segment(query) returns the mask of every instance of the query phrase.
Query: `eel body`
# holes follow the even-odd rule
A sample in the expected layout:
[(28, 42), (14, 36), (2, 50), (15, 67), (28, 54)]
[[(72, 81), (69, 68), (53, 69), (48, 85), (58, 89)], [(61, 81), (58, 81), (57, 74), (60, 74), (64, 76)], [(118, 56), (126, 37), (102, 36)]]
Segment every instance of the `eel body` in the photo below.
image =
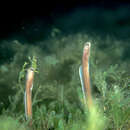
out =
[(86, 105), (86, 97), (84, 84), (83, 77), (82, 64), (79, 68), (79, 73), (81, 85), (83, 94), (84, 102)]
[(34, 72), (33, 68), (29, 68), (27, 71), (26, 86), (25, 95), (24, 95), (25, 109), (25, 113), (26, 119), (31, 119), (32, 117), (32, 102), (31, 98), (33, 85), (34, 73)]
[[(89, 110), (92, 105), (92, 98), (91, 91), (90, 82), (89, 67), (89, 59), (90, 53), (91, 43), (87, 42), (84, 47), (83, 51), (82, 62), (82, 68), (81, 67), (80, 70), (80, 74), (81, 76), (81, 72), (82, 72), (82, 79), (81, 77), (80, 75), (80, 80), (81, 78), (82, 80), (81, 79), (81, 84), (83, 89), (81, 90), (85, 91), (83, 93), (86, 98), (86, 99), (88, 106)], [(81, 71), (81, 68), (83, 70)]]

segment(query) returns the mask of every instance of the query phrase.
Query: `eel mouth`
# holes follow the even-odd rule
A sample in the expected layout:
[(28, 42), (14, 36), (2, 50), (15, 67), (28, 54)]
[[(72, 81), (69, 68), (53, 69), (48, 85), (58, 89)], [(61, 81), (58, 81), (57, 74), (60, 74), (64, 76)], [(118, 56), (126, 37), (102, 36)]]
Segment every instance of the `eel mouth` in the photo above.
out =
[(90, 42), (86, 42), (84, 46), (83, 53), (85, 59), (88, 59), (90, 54), (90, 50), (91, 44)]
[(84, 48), (86, 50), (90, 49), (91, 45), (91, 43), (90, 42), (86, 42)]

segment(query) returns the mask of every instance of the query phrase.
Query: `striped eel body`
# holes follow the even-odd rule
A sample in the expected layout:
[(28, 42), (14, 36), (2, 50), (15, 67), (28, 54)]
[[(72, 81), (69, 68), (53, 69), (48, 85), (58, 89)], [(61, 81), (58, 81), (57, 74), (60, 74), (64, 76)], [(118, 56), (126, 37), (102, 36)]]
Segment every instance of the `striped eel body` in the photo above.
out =
[(84, 102), (86, 105), (86, 97), (84, 85), (83, 77), (82, 64), (79, 68), (79, 73), (81, 85), (83, 94)]
[(24, 98), (25, 108), (25, 112), (26, 120), (33, 118), (32, 117), (32, 102), (31, 98), (33, 85), (34, 73), (34, 72), (33, 68), (29, 68), (27, 71), (26, 86), (26, 88)]
[(92, 105), (92, 98), (90, 84), (89, 68), (89, 61), (90, 51), (91, 43), (87, 42), (84, 47), (83, 51), (82, 62), (82, 67), (80, 66), (79, 70), (80, 78), (82, 87), (83, 95), (84, 93), (85, 103), (87, 101), (88, 106), (89, 110)]

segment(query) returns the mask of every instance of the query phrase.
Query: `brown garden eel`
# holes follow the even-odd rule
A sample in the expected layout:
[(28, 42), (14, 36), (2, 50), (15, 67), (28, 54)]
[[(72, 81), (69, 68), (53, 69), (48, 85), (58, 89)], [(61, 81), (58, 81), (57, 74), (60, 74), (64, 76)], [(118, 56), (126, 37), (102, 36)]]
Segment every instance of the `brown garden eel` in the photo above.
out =
[(85, 103), (87, 102), (88, 108), (90, 109), (92, 105), (92, 98), (90, 85), (90, 81), (89, 68), (89, 62), (90, 52), (91, 44), (92, 43), (89, 42), (85, 43), (85, 45), (83, 51), (82, 62), (82, 66), (80, 66), (79, 71), (80, 78), (82, 87), (82, 89), (84, 97)]
[(31, 124), (32, 114), (32, 102), (31, 98), (33, 85), (34, 73), (34, 72), (33, 68), (29, 68), (27, 71), (26, 86), (25, 94), (24, 98), (25, 106), (25, 110), (26, 120), (28, 120), (29, 118)]

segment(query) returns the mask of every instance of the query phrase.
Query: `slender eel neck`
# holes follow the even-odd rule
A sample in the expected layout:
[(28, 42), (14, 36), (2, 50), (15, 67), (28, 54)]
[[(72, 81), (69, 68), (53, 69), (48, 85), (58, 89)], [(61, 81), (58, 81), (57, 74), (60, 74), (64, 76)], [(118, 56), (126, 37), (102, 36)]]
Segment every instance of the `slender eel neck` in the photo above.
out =
[(83, 68), (83, 78), (84, 82), (85, 92), (87, 96), (88, 109), (89, 108), (90, 109), (92, 105), (92, 98), (90, 84), (89, 68), (89, 63), (90, 49), (90, 43), (86, 43), (83, 50), (82, 64)]
[(29, 119), (27, 118), (31, 119), (32, 117), (32, 105), (31, 94), (31, 90), (33, 85), (34, 71), (30, 68), (29, 70), (28, 68), (27, 74), (26, 85), (26, 89), (25, 96), (26, 94), (25, 99), (25, 106), (26, 118)]

